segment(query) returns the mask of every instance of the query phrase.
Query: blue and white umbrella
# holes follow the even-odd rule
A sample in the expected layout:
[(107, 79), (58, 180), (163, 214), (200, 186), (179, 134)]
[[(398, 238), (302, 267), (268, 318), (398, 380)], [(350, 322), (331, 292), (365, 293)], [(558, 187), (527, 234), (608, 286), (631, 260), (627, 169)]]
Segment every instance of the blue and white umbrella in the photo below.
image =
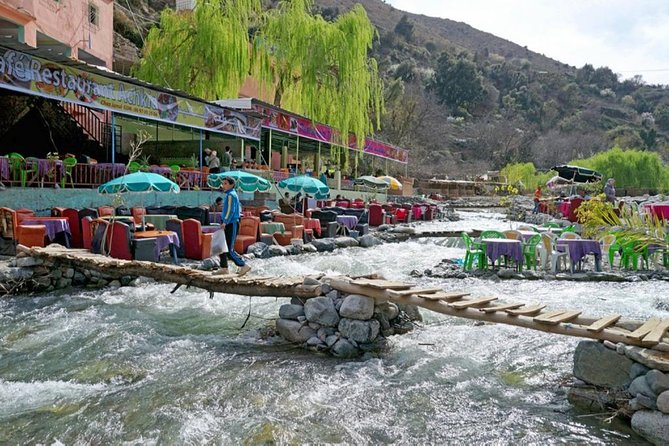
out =
[(293, 192), (301, 192), (312, 196), (318, 200), (328, 198), (330, 191), (329, 187), (319, 180), (313, 177), (305, 175), (300, 176), (290, 177), (279, 182), (278, 187), (282, 189), (287, 189)]

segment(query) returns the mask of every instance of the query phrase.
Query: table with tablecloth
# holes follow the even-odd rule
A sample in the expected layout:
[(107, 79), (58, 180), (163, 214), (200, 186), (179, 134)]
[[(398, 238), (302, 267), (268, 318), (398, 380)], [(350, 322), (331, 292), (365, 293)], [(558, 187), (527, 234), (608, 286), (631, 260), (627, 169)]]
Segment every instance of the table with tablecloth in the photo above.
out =
[(50, 241), (54, 241), (59, 234), (62, 234), (64, 238), (65, 246), (69, 248), (71, 233), (68, 219), (61, 217), (26, 217), (21, 221), (20, 225), (43, 225), (46, 227), (47, 237)]
[(262, 234), (273, 234), (277, 232), (283, 234), (285, 231), (285, 227), (284, 223), (280, 222), (261, 222), (260, 227)]
[(10, 164), (9, 160), (10, 159), (5, 156), (1, 157), (0, 158), (0, 178), (4, 180), (9, 180), (10, 178)]
[(221, 228), (220, 224), (215, 224), (213, 225), (202, 225), (201, 228), (201, 232), (206, 234), (209, 233), (213, 233), (220, 229), (222, 229)]
[(596, 271), (601, 271), (600, 261), (601, 259), (601, 247), (598, 241), (585, 239), (558, 239), (556, 242), (556, 249), (560, 250), (564, 250), (564, 246), (568, 247), (570, 259), (572, 263), (572, 267), (583, 259), (586, 255), (593, 254), (595, 258), (595, 267)]
[(222, 219), (222, 212), (211, 212), (210, 210), (209, 214), (209, 218), (211, 223), (216, 223), (220, 224)]
[(519, 267), (521, 267), (523, 262), (523, 252), (521, 240), (508, 239), (486, 238), (481, 240), (481, 243), (485, 244), (487, 257), (494, 263), (500, 256), (506, 256), (516, 261)]
[(145, 214), (143, 217), (145, 223), (149, 223), (153, 225), (156, 230), (162, 230), (166, 229), (166, 222), (171, 219), (177, 219), (177, 215), (163, 214)]
[(156, 238), (156, 243), (155, 252), (156, 258), (160, 258), (160, 252), (168, 247), (175, 263), (178, 263), (178, 259), (176, 251), (176, 248), (180, 246), (180, 242), (177, 234), (172, 231), (164, 231), (154, 230), (152, 231), (136, 231), (133, 235), (134, 238)]
[(337, 215), (336, 220), (339, 224), (349, 229), (350, 230), (354, 229), (357, 225), (358, 221), (358, 217), (350, 215)]
[(313, 218), (305, 218), (303, 223), (305, 230), (308, 229), (312, 229), (319, 237), (321, 234), (321, 224), (319, 219)]

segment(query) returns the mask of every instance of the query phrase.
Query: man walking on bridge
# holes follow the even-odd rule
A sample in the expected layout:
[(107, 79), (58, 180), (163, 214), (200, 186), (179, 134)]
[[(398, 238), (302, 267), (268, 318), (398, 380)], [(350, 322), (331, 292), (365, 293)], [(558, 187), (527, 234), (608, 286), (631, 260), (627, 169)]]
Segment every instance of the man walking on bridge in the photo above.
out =
[(214, 274), (229, 275), (228, 264), (228, 257), (239, 267), (238, 276), (243, 276), (251, 270), (250, 266), (246, 265), (241, 256), (234, 251), (235, 239), (236, 239), (241, 213), (241, 205), (237, 194), (234, 189), (235, 183), (235, 179), (231, 177), (224, 177), (222, 184), (224, 192), (221, 220), (221, 227), (224, 231), (226, 240), (228, 247), (228, 252), (220, 254), (220, 269)]

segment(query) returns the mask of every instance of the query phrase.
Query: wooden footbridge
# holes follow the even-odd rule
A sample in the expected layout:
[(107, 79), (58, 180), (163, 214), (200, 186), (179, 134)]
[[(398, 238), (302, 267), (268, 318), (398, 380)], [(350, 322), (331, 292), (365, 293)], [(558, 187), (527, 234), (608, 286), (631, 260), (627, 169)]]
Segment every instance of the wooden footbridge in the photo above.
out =
[[(315, 278), (337, 290), (347, 293), (365, 295), (373, 298), (378, 302), (387, 301), (418, 306), (435, 312), (457, 317), (517, 326), (546, 332), (640, 346), (663, 351), (669, 351), (669, 319), (650, 318), (646, 321), (625, 320), (618, 313), (602, 317), (588, 317), (579, 310), (550, 310), (543, 304), (513, 303), (500, 303), (497, 297), (472, 297), (467, 292), (446, 292), (440, 287), (421, 288), (410, 284), (374, 277), (354, 278), (343, 276), (323, 276)], [(19, 247), (20, 255), (69, 264), (76, 269), (95, 270), (111, 278), (120, 278), (124, 276), (142, 276), (165, 282), (177, 284), (172, 292), (184, 285), (210, 291), (210, 297), (216, 292), (253, 296), (296, 297), (305, 298), (316, 297), (322, 294), (320, 284), (304, 285), (304, 277), (290, 277), (220, 276), (188, 267), (140, 261), (126, 261), (91, 253), (85, 250), (67, 249), (54, 244), (44, 248), (31, 248)]]

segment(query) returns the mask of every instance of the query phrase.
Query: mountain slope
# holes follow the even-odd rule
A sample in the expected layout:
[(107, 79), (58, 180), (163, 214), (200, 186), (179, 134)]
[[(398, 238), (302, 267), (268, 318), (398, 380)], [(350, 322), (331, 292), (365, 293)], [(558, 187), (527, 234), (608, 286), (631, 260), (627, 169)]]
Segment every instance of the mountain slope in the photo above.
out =
[[(378, 137), (411, 150), (409, 172), (415, 176), (442, 175), (461, 176), (498, 168), (507, 163), (532, 161), (542, 169), (616, 146), (658, 151), (663, 155), (669, 154), (669, 89), (644, 85), (640, 78), (621, 82), (607, 67), (572, 67), (460, 22), (403, 12), (379, 0), (315, 0), (315, 10), (330, 21), (360, 2), (380, 36), (372, 51), (386, 84), (386, 110)], [(127, 69), (133, 58), (133, 45), (142, 45), (142, 35), (158, 18), (159, 10), (169, 4), (162, 0), (123, 0), (116, 9), (115, 26), (118, 36), (117, 68)]]

